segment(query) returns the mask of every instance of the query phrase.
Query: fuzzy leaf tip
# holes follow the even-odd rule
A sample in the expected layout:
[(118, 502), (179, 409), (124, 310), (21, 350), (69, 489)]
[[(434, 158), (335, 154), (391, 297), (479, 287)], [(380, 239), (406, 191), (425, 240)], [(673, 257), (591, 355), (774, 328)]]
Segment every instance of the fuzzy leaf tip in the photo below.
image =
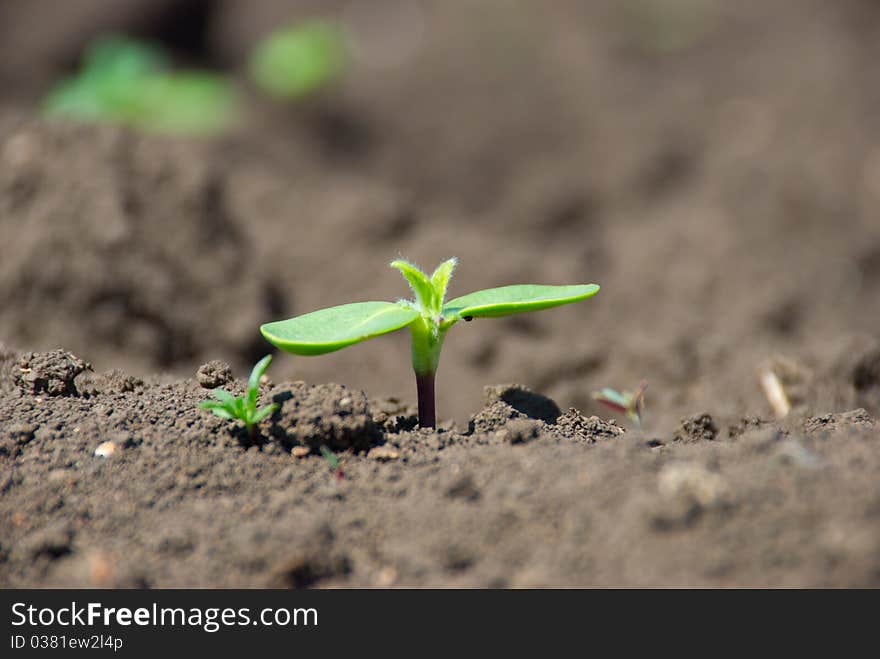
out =
[(400, 271), (409, 284), (415, 296), (417, 304), (426, 309), (432, 308), (434, 303), (434, 288), (428, 276), (419, 268), (415, 265), (404, 259), (396, 259), (390, 263), (390, 266)]

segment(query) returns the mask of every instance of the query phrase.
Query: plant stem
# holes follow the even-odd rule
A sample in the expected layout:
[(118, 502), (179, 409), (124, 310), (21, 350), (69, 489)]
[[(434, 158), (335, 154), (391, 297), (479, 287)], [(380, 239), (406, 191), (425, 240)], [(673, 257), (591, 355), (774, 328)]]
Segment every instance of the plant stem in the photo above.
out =
[(433, 318), (422, 316), (409, 325), (412, 339), (412, 362), (417, 384), (419, 416), (419, 425), (423, 428), (436, 428), (435, 398), (435, 374), (438, 366), (440, 353), (445, 335), (445, 331), (439, 328)]
[(416, 375), (419, 423), (422, 428), (436, 428), (435, 391), (435, 373), (432, 371)]

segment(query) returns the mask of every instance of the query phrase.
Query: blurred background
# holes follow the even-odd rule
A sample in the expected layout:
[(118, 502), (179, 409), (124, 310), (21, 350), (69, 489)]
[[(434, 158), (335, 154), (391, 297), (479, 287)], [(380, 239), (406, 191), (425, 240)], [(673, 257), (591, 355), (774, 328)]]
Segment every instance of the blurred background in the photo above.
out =
[[(880, 66), (880, 3), (875, 0), (552, 0), (0, 0), (0, 341), (19, 349), (69, 348), (102, 370), (191, 375), (207, 359), (227, 359), (240, 376), (271, 347), (260, 338), (258, 324), (349, 301), (403, 298), (409, 291), (387, 262), (401, 255), (429, 269), (452, 254), (460, 258), (450, 295), (511, 283), (600, 283), (603, 291), (590, 301), (542, 314), (470, 323), (450, 331), (438, 376), (439, 415), (464, 421), (482, 405), (482, 385), (520, 381), (568, 406), (599, 413), (589, 393), (604, 386), (629, 389), (649, 379), (648, 419), (659, 427), (706, 408), (722, 418), (770, 413), (755, 372), (769, 361), (781, 369), (810, 409), (880, 405)], [(321, 358), (276, 358), (271, 377), (338, 382), (414, 402), (407, 334), (398, 333)]]

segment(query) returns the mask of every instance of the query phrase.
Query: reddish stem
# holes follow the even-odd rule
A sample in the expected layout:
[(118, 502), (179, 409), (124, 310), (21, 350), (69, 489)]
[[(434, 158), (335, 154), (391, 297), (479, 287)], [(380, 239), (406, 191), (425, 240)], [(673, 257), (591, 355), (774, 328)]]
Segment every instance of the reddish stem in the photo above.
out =
[(436, 428), (435, 395), (435, 372), (427, 372), (429, 373), (416, 374), (416, 378), (418, 399), (418, 405), (419, 425), (423, 428)]

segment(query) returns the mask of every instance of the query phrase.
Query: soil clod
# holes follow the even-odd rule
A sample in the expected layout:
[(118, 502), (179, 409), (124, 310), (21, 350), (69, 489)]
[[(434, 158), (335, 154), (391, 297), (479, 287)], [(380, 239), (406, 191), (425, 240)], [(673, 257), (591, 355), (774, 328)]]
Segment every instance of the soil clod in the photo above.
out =
[(589, 443), (615, 438), (626, 432), (624, 428), (618, 426), (613, 422), (606, 421), (596, 416), (586, 417), (574, 408), (570, 409), (559, 417), (556, 423), (556, 430), (565, 437)]
[(549, 424), (555, 423), (561, 412), (557, 404), (552, 399), (539, 393), (534, 392), (529, 388), (523, 385), (513, 384), (505, 384), (484, 387), (485, 406), (489, 406), (498, 401), (504, 402), (515, 410), (528, 418), (541, 420)]
[(228, 363), (220, 360), (212, 360), (200, 366), (197, 371), (197, 380), (202, 387), (208, 389), (212, 389), (220, 387), (230, 382), (233, 378), (231, 367)]
[(91, 365), (69, 352), (61, 349), (51, 351), (43, 353), (29, 352), (23, 354), (18, 364), (18, 368), (14, 375), (14, 379), (22, 391), (35, 395), (44, 394), (51, 396), (78, 395), (75, 383), (75, 378), (86, 370), (91, 370)]
[(472, 416), (469, 422), (469, 433), (476, 434), (493, 432), (505, 426), (510, 421), (514, 419), (525, 419), (526, 415), (518, 411), (505, 402), (498, 400), (487, 405), (484, 409)]
[(672, 441), (685, 442), (712, 441), (717, 437), (718, 433), (717, 427), (712, 417), (706, 413), (701, 413), (682, 419), (681, 424)]
[(805, 420), (803, 427), (805, 433), (809, 434), (818, 433), (829, 433), (844, 429), (869, 429), (875, 427), (875, 420), (863, 408), (841, 413), (832, 413), (811, 417)]

